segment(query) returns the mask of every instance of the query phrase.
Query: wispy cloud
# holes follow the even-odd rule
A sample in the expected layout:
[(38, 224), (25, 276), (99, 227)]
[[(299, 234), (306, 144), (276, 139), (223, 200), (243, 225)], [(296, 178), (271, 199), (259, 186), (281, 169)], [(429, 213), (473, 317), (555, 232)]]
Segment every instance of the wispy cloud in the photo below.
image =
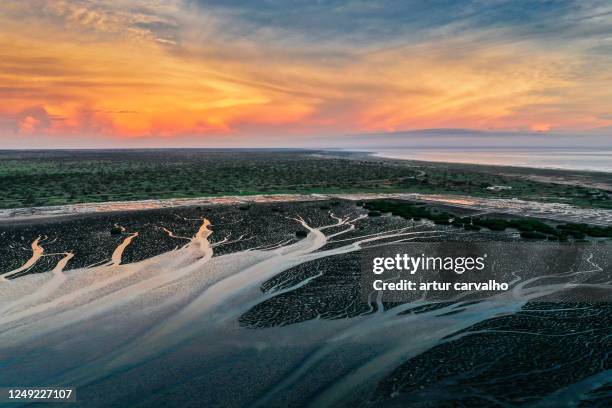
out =
[(93, 136), (114, 141), (129, 138), (161, 139), (202, 137), (201, 141), (231, 136), (245, 139), (293, 135), (394, 131), (424, 128), (463, 128), (523, 131), (579, 132), (612, 126), (612, 77), (608, 72), (612, 62), (612, 5), (602, 1), (389, 1), (226, 1), (96, 1), (92, 0), (9, 2), (0, 3), (0, 138), (38, 137), (79, 139)]

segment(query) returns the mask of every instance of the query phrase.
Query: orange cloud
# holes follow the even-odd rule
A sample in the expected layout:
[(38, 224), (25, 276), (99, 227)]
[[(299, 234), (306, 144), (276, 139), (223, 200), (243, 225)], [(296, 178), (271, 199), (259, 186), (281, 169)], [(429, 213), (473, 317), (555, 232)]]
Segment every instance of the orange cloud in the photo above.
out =
[[(525, 42), (470, 49), (462, 47), (470, 38), (441, 39), (401, 47), (360, 49), (343, 44), (283, 46), (269, 40), (274, 33), (264, 33), (269, 37), (239, 38), (230, 42), (221, 35), (229, 24), (223, 16), (207, 15), (207, 25), (203, 28), (198, 16), (168, 2), (149, 13), (129, 13), (123, 7), (74, 5), (68, 2), (40, 2), (38, 8), (19, 2), (6, 2), (0, 5), (0, 124), (12, 122), (11, 130), (23, 134), (62, 135), (101, 135), (116, 138), (234, 135), (250, 136), (251, 132), (275, 134), (380, 131), (426, 128), (528, 129), (543, 132), (553, 129), (588, 129), (612, 125), (608, 112), (612, 110), (612, 78), (594, 73), (577, 80), (581, 67), (573, 53), (549, 51)], [(151, 27), (162, 27), (164, 38)]]
[(40, 122), (39, 120), (31, 116), (27, 116), (21, 120), (19, 124), (19, 132), (25, 134), (33, 134)]
[(551, 125), (542, 123), (543, 124), (534, 124), (530, 126), (530, 130), (537, 132), (547, 132), (551, 130)]

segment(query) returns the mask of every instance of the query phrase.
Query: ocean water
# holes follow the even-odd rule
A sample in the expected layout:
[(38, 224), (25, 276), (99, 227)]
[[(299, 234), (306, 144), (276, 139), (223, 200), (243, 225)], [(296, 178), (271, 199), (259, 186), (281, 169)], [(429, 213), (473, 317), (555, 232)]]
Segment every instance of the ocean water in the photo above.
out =
[(598, 149), (579, 149), (575, 148), (569, 149), (531, 148), (518, 149), (514, 148), (468, 148), (446, 147), (424, 148), (415, 147), (411, 148), (379, 149), (373, 150), (374, 156), (398, 159), (438, 162), (461, 163), (540, 168), (612, 172), (612, 149), (608, 148)]

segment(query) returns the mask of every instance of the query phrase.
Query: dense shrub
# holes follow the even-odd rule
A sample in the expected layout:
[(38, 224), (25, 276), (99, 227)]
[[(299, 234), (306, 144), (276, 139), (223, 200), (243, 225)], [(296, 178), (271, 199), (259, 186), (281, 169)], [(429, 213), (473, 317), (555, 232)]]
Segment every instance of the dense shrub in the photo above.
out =
[(369, 211), (368, 215), (375, 216), (388, 212), (406, 219), (428, 219), (439, 225), (453, 225), (469, 231), (476, 231), (486, 228), (493, 231), (503, 231), (508, 228), (514, 228), (521, 232), (521, 237), (528, 239), (547, 239), (553, 241), (567, 241), (569, 236), (576, 241), (583, 240), (588, 236), (595, 237), (612, 237), (612, 227), (599, 227), (586, 224), (568, 223), (554, 227), (542, 221), (530, 218), (514, 219), (509, 220), (498, 218), (472, 217), (457, 217), (451, 222), (453, 215), (446, 212), (437, 212), (429, 209), (425, 206), (411, 203), (384, 200), (367, 202), (362, 205)]

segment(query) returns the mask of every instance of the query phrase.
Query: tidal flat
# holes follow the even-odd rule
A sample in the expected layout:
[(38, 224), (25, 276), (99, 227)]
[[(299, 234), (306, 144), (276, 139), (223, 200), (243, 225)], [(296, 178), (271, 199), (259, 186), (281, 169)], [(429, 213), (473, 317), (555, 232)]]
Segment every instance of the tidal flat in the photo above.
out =
[[(214, 202), (163, 208), (66, 214), (35, 218), (6, 218), (0, 224), (0, 328), (1, 384), (27, 386), (55, 384), (77, 387), (77, 406), (416, 406), (420, 407), (558, 405), (605, 406), (610, 402), (611, 301), (611, 269), (603, 264), (536, 279), (517, 274), (509, 291), (475, 298), (465, 297), (442, 301), (431, 296), (405, 303), (385, 302), (374, 291), (363, 301), (361, 252), (397, 243), (476, 242), (526, 242), (517, 229), (466, 228), (453, 222), (455, 218), (476, 220), (493, 213), (515, 219), (521, 211), (486, 210), (471, 204), (394, 197), (392, 211), (376, 213), (371, 206), (390, 206), (388, 198), (366, 196), (320, 198), (297, 201), (269, 200)], [(548, 211), (540, 220), (553, 228), (566, 221), (567, 214)], [(572, 293), (588, 289), (600, 292), (599, 301), (572, 301)], [(608, 237), (588, 237), (589, 249), (606, 248)], [(589, 213), (572, 213), (576, 222), (589, 222)], [(424, 216), (413, 216), (416, 207), (427, 211)], [(451, 214), (453, 221), (439, 222), (443, 214)]]

